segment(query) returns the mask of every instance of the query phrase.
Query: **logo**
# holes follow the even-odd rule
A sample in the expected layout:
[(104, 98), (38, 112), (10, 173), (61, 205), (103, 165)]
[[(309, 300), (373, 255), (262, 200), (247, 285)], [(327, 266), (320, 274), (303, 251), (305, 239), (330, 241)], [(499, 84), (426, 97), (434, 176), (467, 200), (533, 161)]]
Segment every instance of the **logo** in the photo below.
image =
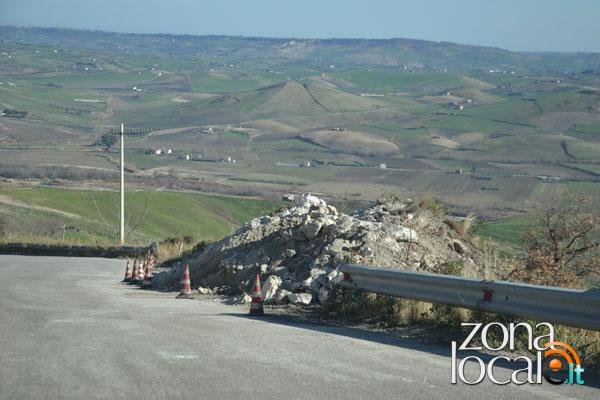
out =
[(551, 342), (546, 344), (547, 349), (544, 353), (544, 359), (542, 363), (542, 374), (547, 382), (557, 385), (565, 383), (571, 384), (575, 383), (583, 385), (584, 381), (581, 376), (583, 370), (580, 359), (576, 351), (569, 345), (562, 342)]
[[(462, 323), (461, 326), (471, 327), (471, 332), (459, 347), (456, 341), (452, 342), (451, 384), (455, 384), (459, 382), (471, 385), (479, 384), (486, 378), (496, 385), (516, 384), (521, 385), (526, 383), (533, 384), (542, 384), (542, 377), (549, 383), (554, 385), (567, 384), (585, 384), (582, 375), (584, 371), (578, 354), (570, 345), (554, 340), (554, 329), (551, 324), (543, 322), (533, 326), (527, 323), (511, 323), (507, 326), (498, 322), (494, 322), (484, 325), (480, 323)], [(514, 351), (516, 337), (527, 341), (527, 347), (535, 356), (519, 356), (512, 359), (508, 356), (502, 355), (491, 357), (470, 354), (458, 359), (459, 352), (488, 351), (486, 352)], [(505, 372), (499, 375), (497, 366), (501, 363), (513, 368), (508, 378)], [(478, 334), (480, 346), (470, 344)], [(501, 333), (493, 335), (494, 341), (490, 338), (490, 332)], [(467, 373), (465, 367), (471, 363)]]

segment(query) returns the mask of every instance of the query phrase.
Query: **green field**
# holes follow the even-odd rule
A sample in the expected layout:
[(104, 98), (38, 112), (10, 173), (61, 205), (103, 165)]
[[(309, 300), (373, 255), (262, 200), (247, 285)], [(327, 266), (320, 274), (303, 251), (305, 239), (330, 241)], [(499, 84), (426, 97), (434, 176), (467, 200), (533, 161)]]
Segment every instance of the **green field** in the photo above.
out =
[[(126, 211), (129, 216), (129, 225), (140, 225), (131, 235), (131, 240), (136, 241), (158, 240), (170, 237), (190, 236), (204, 240), (214, 240), (222, 238), (250, 219), (271, 212), (279, 206), (278, 202), (248, 198), (160, 191), (141, 191), (126, 193)], [(66, 232), (66, 238), (83, 242), (108, 240), (117, 227), (117, 193), (107, 191), (90, 191), (48, 188), (18, 189), (5, 189), (0, 189), (0, 195), (4, 201), (0, 202), (0, 214), (9, 219), (14, 218), (9, 224), (30, 227), (31, 232), (22, 232), (30, 235), (35, 234), (35, 223), (43, 224), (43, 218), (52, 219), (52, 223), (59, 225), (64, 224), (72, 228)]]
[(520, 246), (522, 237), (530, 221), (526, 218), (513, 218), (508, 219), (490, 222), (485, 224), (474, 232), (474, 235), (492, 239), (502, 245)]
[(461, 84), (459, 77), (455, 75), (438, 72), (419, 73), (378, 71), (352, 70), (341, 72), (337, 72), (333, 75), (337, 78), (345, 80), (355, 85), (358, 90), (370, 90), (386, 92), (399, 91), (410, 91), (419, 94), (429, 93), (439, 91), (447, 87), (457, 86)]
[(279, 76), (275, 76), (271, 74), (267, 75), (261, 75), (251, 79), (245, 78), (237, 78), (234, 76), (225, 75), (220, 77), (211, 76), (210, 74), (196, 74), (189, 77), (189, 84), (193, 91), (198, 92), (221, 93), (225, 93), (238, 92), (257, 89), (261, 87), (267, 86), (282, 80), (284, 79)]

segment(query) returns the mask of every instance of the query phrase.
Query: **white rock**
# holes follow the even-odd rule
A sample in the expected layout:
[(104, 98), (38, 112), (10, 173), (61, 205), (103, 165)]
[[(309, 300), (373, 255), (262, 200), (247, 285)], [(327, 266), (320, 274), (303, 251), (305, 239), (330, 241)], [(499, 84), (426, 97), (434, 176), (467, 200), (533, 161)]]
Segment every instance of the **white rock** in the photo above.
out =
[(337, 226), (336, 221), (330, 218), (324, 218), (323, 221), (323, 225), (322, 229), (324, 230), (330, 228), (328, 227), (333, 227), (337, 228)]
[(291, 210), (291, 215), (294, 216), (305, 215), (309, 213), (310, 209), (311, 208), (305, 207), (296, 207), (292, 209)]
[(261, 296), (263, 301), (267, 301), (271, 300), (281, 285), (282, 283), (282, 279), (274, 275), (270, 275), (262, 287)]
[(343, 281), (344, 277), (342, 272), (337, 269), (335, 269), (329, 273), (327, 277), (329, 281), (335, 284), (339, 283), (339, 282)]
[(310, 287), (311, 283), (312, 283), (313, 279), (312, 277), (308, 277), (308, 278), (304, 280), (300, 283), (299, 287), (305, 289), (309, 287)]
[(317, 236), (323, 225), (323, 220), (319, 219), (317, 220), (311, 220), (307, 221), (304, 225), (302, 225), (301, 229), (307, 239), (310, 240), (314, 239)]
[(349, 251), (351, 246), (349, 242), (348, 241), (343, 239), (338, 238), (334, 240), (324, 249), (324, 253), (329, 255), (331, 256), (335, 256), (344, 252), (345, 251)]
[(282, 197), (282, 199), (283, 201), (294, 202), (296, 198), (297, 197), (293, 194), (284, 194)]
[(246, 304), (251, 303), (252, 299), (252, 297), (251, 296), (247, 294), (243, 294), (235, 299), (235, 303), (240, 304)]
[(394, 231), (393, 234), (396, 239), (396, 240), (406, 242), (415, 242), (419, 239), (417, 233), (413, 230), (409, 228), (405, 227), (400, 227)]
[(311, 268), (310, 271), (310, 276), (314, 279), (315, 279), (322, 275), (326, 274), (326, 272), (324, 269), (318, 268)]
[(211, 294), (213, 293), (212, 289), (204, 287), (198, 287), (198, 291), (199, 293), (204, 295)]
[(309, 193), (305, 193), (301, 195), (297, 197), (296, 196), (295, 202), (298, 206), (303, 207), (317, 207), (321, 206), (325, 207), (326, 205), (325, 201), (315, 196), (313, 196)]
[(296, 251), (293, 249), (286, 249), (285, 252), (285, 256), (288, 258), (294, 257), (296, 255)]
[(292, 294), (292, 292), (288, 290), (284, 289), (279, 289), (273, 297), (272, 300), (278, 303), (283, 303), (281, 302), (287, 301), (289, 293), (290, 294)]
[(303, 304), (307, 305), (311, 303), (312, 299), (312, 295), (309, 293), (291, 293), (287, 295), (288, 300), (293, 304)]
[(354, 223), (353, 219), (346, 215), (342, 215), (336, 222), (336, 223), (338, 227), (338, 232), (342, 234), (347, 232), (351, 230), (354, 224)]
[(324, 226), (335, 225), (337, 224), (335, 220), (331, 218), (327, 217), (328, 218), (324, 218), (323, 223)]

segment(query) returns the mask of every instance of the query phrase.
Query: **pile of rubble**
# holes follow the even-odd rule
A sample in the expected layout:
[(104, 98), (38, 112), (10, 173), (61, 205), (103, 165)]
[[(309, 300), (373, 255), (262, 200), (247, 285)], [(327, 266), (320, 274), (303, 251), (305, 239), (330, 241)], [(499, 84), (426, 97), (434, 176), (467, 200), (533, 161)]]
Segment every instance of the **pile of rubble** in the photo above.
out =
[[(443, 263), (461, 262), (465, 270), (476, 271), (478, 253), (469, 242), (451, 229), (443, 218), (409, 200), (393, 199), (381, 201), (369, 208), (358, 210), (350, 214), (344, 214), (318, 197), (305, 194), (295, 197), (294, 206), (271, 215), (251, 220), (232, 235), (210, 245), (186, 261), (190, 266), (193, 287), (204, 293), (239, 295), (239, 301), (245, 301), (254, 275), (259, 273), (263, 282), (263, 298), (265, 302), (280, 303), (286, 302), (297, 303), (326, 302), (331, 288), (344, 277), (337, 267), (344, 263), (356, 263), (396, 269), (434, 271)], [(154, 276), (154, 285), (162, 289), (178, 289), (184, 263), (177, 263), (169, 270)]]

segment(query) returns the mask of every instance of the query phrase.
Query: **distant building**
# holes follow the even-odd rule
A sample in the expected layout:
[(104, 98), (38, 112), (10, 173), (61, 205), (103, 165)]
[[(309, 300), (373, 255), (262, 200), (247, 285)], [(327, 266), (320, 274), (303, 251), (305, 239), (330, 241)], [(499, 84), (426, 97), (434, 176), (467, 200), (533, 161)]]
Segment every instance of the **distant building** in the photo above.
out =
[(381, 163), (379, 166), (380, 169), (386, 169), (387, 167), (388, 166), (384, 163)]

